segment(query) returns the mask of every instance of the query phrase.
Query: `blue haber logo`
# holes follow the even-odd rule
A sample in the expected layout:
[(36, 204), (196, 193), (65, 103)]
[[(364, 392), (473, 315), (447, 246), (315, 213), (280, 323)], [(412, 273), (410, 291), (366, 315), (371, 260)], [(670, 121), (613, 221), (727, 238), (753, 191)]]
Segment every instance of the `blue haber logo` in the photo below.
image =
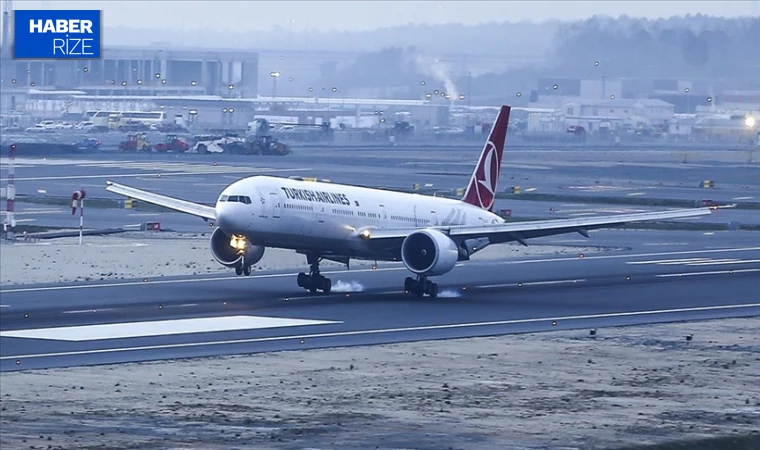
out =
[(101, 10), (14, 10), (14, 58), (19, 59), (99, 59), (101, 55)]

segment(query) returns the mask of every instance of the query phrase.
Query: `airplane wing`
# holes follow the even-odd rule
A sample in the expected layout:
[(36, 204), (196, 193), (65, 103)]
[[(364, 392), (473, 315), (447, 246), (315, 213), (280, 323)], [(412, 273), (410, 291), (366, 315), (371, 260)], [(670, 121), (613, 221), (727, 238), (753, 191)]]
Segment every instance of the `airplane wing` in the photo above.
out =
[[(655, 212), (615, 215), (573, 219), (557, 219), (533, 221), (499, 223), (493, 224), (432, 227), (459, 241), (469, 239), (488, 238), (491, 244), (515, 241), (527, 246), (526, 239), (576, 232), (588, 237), (588, 230), (608, 227), (633, 222), (675, 219), (702, 216), (712, 214), (708, 207)], [(407, 228), (403, 229), (372, 229), (359, 234), (365, 239), (386, 248), (393, 245), (391, 241), (402, 240), (412, 233), (421, 228)]]
[(187, 201), (163, 195), (108, 181), (106, 181), (106, 190), (121, 195), (181, 212), (209, 220), (215, 220), (215, 208), (210, 206)]

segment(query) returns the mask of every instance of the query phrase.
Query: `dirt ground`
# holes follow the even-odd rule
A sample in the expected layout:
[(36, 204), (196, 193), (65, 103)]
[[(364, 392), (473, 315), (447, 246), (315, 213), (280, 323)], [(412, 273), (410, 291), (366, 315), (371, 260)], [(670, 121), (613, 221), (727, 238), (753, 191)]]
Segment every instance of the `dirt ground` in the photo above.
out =
[(760, 423), (760, 317), (740, 319), (602, 329), (592, 339), (587, 330), (291, 352), (10, 373), (1, 374), (0, 449), (56, 448), (123, 449), (139, 448), (226, 449), (237, 448), (318, 449), (462, 449), (611, 448), (723, 436), (757, 436)]
[[(112, 280), (130, 278), (212, 274), (234, 274), (233, 270), (222, 266), (214, 260), (209, 247), (209, 236), (193, 233), (162, 233), (153, 235), (135, 232), (108, 236), (85, 236), (82, 247), (78, 245), (78, 238), (64, 238), (0, 245), (0, 285), (37, 283), (78, 282), (97, 280)], [(473, 260), (507, 259), (527, 256), (585, 254), (606, 251), (615, 251), (616, 248), (587, 245), (573, 246), (535, 245), (524, 247), (517, 244), (492, 245), (473, 256)], [(308, 270), (305, 256), (290, 250), (267, 248), (262, 259), (251, 268), (255, 271), (284, 270)], [(375, 262), (352, 260), (351, 268), (368, 268)], [(345, 268), (345, 266), (331, 261), (324, 261), (320, 264), (326, 269)], [(402, 263), (379, 262), (377, 267), (386, 267)], [(51, 264), (55, 265), (56, 271), (46, 270)]]

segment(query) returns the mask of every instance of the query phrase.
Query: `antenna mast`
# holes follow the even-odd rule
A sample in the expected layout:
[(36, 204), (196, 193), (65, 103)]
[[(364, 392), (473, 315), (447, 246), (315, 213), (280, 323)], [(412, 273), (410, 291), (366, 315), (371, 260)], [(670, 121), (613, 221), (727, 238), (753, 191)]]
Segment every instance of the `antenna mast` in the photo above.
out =
[(11, 58), (11, 34), (10, 30), (11, 24), (12, 4), (12, 0), (6, 0), (3, 2), (2, 15), (2, 47), (0, 50), (0, 54), (4, 57)]

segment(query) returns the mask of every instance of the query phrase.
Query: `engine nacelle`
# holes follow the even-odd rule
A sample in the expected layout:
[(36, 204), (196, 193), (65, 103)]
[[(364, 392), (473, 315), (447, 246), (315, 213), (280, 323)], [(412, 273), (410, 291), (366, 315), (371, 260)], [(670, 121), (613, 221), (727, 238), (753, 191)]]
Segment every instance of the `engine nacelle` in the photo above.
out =
[(456, 243), (444, 233), (434, 229), (426, 229), (412, 233), (404, 239), (401, 249), (402, 260), (408, 269), (415, 274), (427, 276), (441, 275), (453, 269), (458, 260), (459, 252)]
[(211, 252), (216, 261), (227, 267), (237, 267), (241, 265), (244, 257), (245, 264), (250, 266), (261, 260), (266, 247), (251, 245), (246, 238), (241, 236), (232, 236), (225, 233), (219, 228), (216, 228), (212, 234), (210, 242)]

